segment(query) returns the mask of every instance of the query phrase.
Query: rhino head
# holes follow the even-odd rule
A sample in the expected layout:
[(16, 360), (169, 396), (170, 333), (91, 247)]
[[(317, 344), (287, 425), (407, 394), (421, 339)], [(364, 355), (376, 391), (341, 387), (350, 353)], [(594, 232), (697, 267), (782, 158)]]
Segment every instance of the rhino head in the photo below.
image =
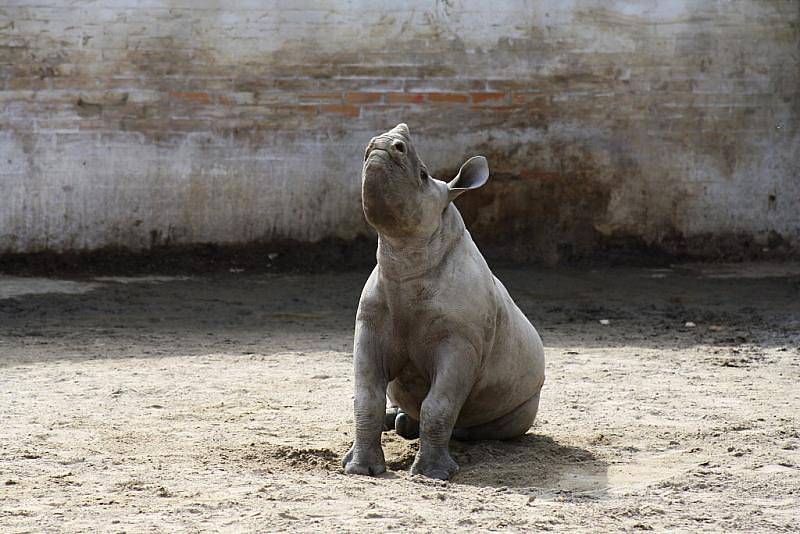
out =
[(391, 130), (372, 138), (366, 148), (362, 173), (362, 204), (367, 221), (379, 234), (392, 237), (428, 237), (438, 228), (445, 210), (451, 201), (466, 190), (478, 188), (488, 181), (489, 174), (488, 163), (484, 156), (475, 156), (466, 161), (455, 178), (448, 183), (433, 178), (418, 155), (412, 142), (407, 124), (401, 123)]

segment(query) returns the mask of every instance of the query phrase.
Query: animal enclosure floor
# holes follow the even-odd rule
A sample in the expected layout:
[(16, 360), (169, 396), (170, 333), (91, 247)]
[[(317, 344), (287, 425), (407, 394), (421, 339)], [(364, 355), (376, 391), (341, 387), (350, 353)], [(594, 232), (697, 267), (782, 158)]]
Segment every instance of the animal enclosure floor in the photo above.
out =
[(359, 293), (368, 273), (305, 275), (230, 274), (222, 276), (50, 280), (0, 277), (0, 531), (348, 531), (554, 530), (563, 532), (637, 530), (776, 532), (796, 529), (800, 523), (800, 279), (797, 269), (729, 270), (694, 265), (664, 269), (541, 270), (498, 269), (496, 273), (540, 332), (546, 346), (547, 374), (538, 421), (525, 437), (505, 442), (450, 443), (461, 470), (448, 484), (411, 476), (407, 473), (418, 443), (387, 433), (383, 438), (389, 472), (378, 478), (344, 476), (339, 461), (353, 440), (351, 330)]

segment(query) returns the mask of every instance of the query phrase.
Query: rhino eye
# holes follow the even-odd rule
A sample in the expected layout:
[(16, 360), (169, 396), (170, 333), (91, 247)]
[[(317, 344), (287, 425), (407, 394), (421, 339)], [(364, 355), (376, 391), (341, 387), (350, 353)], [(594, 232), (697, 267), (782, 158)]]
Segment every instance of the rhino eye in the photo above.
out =
[(425, 180), (429, 177), (427, 171), (424, 169), (420, 169), (420, 179), (424, 181)]

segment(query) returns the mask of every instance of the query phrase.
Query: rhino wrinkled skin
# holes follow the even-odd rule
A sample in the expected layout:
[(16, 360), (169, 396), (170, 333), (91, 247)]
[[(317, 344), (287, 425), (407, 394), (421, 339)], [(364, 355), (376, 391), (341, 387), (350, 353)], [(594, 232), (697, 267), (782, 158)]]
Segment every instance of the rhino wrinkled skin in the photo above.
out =
[(535, 419), (544, 378), (544, 350), (538, 333), (512, 300), (502, 283), (494, 277), (471, 237), (452, 200), (465, 191), (482, 186), (490, 175), (485, 157), (471, 157), (449, 184), (429, 176), (413, 145), (407, 125), (402, 124), (372, 139), (366, 149), (362, 175), (362, 204), (367, 221), (378, 233), (377, 265), (363, 288), (356, 317), (354, 351), (356, 440), (342, 462), (347, 474), (377, 475), (386, 471), (380, 432), (392, 428), (407, 438), (420, 437), (420, 448), (410, 471), (432, 478), (449, 479), (459, 468), (448, 452), (449, 439), (505, 439), (525, 434)]

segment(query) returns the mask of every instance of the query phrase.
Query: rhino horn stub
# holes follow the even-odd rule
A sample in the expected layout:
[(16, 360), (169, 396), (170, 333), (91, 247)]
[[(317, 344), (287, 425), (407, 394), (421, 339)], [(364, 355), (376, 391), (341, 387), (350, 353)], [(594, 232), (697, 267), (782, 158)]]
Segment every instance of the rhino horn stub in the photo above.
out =
[(489, 175), (488, 160), (483, 156), (474, 156), (467, 160), (461, 167), (456, 177), (447, 184), (449, 192), (448, 198), (451, 201), (465, 191), (478, 188), (482, 186), (488, 181)]

